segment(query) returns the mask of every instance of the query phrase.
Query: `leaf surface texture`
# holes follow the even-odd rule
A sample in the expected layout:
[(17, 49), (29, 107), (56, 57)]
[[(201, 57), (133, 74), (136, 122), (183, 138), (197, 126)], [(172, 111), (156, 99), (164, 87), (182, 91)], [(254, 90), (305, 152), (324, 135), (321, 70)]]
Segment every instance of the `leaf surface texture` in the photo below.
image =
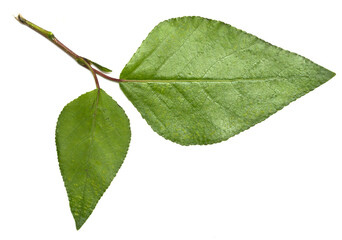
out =
[(122, 71), (119, 78), (133, 81), (120, 83), (121, 89), (146, 120), (153, 130), (167, 139), (183, 145), (204, 144), (216, 143), (227, 139), (247, 129), (265, 119), (288, 104), (324, 83), (334, 76), (334, 73), (322, 67), (303, 57), (272, 45), (252, 35), (221, 22), (198, 17), (183, 17), (168, 20), (161, 23), (154, 28)]
[(56, 130), (56, 141), (59, 164), (62, 175), (68, 195), (71, 211), (75, 220), (76, 228), (79, 229), (91, 214), (97, 203), (117, 173), (125, 158), (128, 148), (131, 134), (130, 132), (129, 121), (122, 108), (109, 96), (102, 90), (94, 90), (83, 95), (66, 105), (59, 117)]

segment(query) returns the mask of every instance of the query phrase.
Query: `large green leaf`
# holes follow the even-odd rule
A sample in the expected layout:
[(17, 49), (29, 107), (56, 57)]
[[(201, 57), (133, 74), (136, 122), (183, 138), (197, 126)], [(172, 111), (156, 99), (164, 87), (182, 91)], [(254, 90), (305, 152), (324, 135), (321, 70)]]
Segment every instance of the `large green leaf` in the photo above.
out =
[(129, 121), (122, 108), (109, 96), (102, 90), (94, 90), (83, 95), (66, 105), (59, 117), (56, 130), (56, 143), (60, 168), (68, 195), (70, 204), (71, 211), (75, 220), (77, 230), (81, 227), (90, 215), (101, 197), (118, 171), (123, 162), (127, 152), (130, 140), (130, 132)]
[(303, 57), (272, 45), (250, 34), (244, 32), (224, 23), (199, 17), (183, 17), (164, 21), (154, 28), (122, 71), (120, 78), (133, 81), (120, 83), (121, 89), (155, 131), (167, 139), (183, 145), (216, 143), (225, 140), (265, 119), (291, 102), (319, 86), (334, 76), (334, 73), (322, 67)]

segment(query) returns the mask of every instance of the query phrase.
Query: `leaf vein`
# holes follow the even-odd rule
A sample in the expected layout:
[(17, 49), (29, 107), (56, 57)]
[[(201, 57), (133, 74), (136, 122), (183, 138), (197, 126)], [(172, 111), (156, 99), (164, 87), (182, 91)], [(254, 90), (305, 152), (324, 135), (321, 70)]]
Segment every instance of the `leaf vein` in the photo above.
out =
[(222, 62), (229, 57), (230, 57), (235, 54), (239, 52), (245, 51), (246, 50), (250, 48), (256, 44), (258, 40), (256, 38), (250, 45), (242, 49), (238, 49), (233, 51), (227, 55), (224, 56), (220, 58), (211, 65), (200, 78), (205, 78), (205, 77), (215, 65), (221, 62)]
[(178, 48), (162, 62), (160, 66), (156, 69), (155, 70), (154, 76), (153, 76), (154, 78), (157, 74), (157, 73), (162, 67), (163, 66), (176, 54), (174, 53), (177, 53), (184, 45), (194, 34), (199, 28), (203, 23), (203, 20), (189, 35), (179, 47), (180, 48)]
[(137, 63), (136, 64), (134, 68), (133, 66), (133, 68), (127, 75), (131, 74), (137, 70), (146, 60), (149, 57), (155, 52), (156, 52), (157, 49), (159, 49), (169, 36), (170, 35), (166, 35), (158, 45), (157, 47), (156, 47), (151, 51), (143, 58)]

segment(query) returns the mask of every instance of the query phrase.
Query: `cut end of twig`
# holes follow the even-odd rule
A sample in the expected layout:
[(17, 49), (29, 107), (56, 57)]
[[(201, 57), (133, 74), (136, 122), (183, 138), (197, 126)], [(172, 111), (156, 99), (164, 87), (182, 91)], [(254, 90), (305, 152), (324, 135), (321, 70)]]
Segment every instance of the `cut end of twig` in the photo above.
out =
[(18, 14), (18, 16), (14, 18), (16, 19), (16, 20), (23, 24), (24, 22), (25, 24), (25, 19), (20, 15), (22, 14)]

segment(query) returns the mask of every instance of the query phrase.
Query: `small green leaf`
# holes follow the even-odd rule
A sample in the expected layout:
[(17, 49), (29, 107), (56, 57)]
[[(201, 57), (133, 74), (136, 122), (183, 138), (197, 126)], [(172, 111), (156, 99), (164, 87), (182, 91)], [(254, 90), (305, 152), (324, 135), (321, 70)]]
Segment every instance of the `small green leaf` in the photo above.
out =
[(56, 141), (59, 164), (62, 175), (68, 195), (71, 211), (75, 220), (76, 228), (79, 229), (91, 214), (97, 203), (115, 176), (123, 162), (127, 152), (130, 140), (131, 133), (130, 132), (129, 121), (122, 108), (109, 96), (102, 90), (94, 90), (83, 95), (66, 105), (59, 117), (56, 130)]
[(288, 104), (324, 83), (334, 76), (334, 73), (322, 67), (303, 57), (272, 45), (250, 34), (244, 32), (224, 23), (199, 17), (183, 17), (165, 21), (156, 26), (144, 41), (132, 58), (121, 72), (120, 78), (133, 81), (120, 83), (120, 87), (128, 98), (155, 131), (167, 139), (183, 145), (216, 143), (227, 139), (241, 132), (262, 121)]
[(112, 71), (112, 70), (105, 67), (97, 63), (85, 58), (83, 58), (87, 60), (85, 61), (88, 61), (89, 64), (93, 65), (101, 71), (105, 73), (113, 72)]

